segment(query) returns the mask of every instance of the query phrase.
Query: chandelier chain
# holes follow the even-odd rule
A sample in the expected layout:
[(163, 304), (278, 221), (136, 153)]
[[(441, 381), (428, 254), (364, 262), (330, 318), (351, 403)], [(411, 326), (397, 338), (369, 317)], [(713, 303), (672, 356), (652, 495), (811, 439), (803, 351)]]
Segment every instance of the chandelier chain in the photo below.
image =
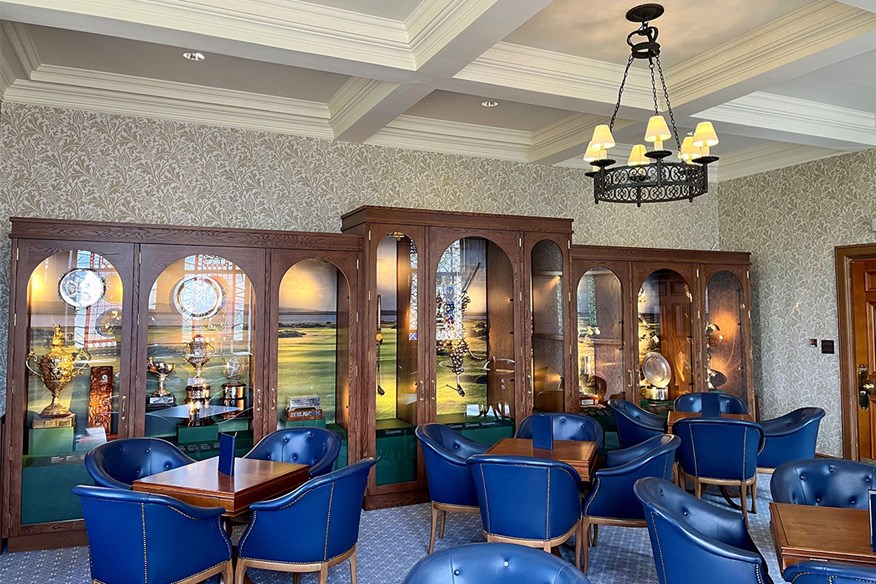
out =
[(652, 90), (652, 94), (654, 106), (654, 114), (655, 116), (659, 115), (659, 109), (655, 77), (655, 65), (653, 59), (649, 59), (649, 67), (651, 80)]
[[(666, 103), (669, 115), (672, 132), (679, 152), (681, 151), (681, 144), (670, 100), (660, 60), (659, 55), (655, 57), (663, 91), (663, 95)], [(655, 100), (656, 98), (656, 88), (655, 90)]]
[(619, 87), (618, 96), (614, 110), (610, 120), (609, 128), (613, 130), (614, 126), (621, 102), (622, 95), (630, 68), (635, 57), (631, 54), (626, 65), (621, 83)]

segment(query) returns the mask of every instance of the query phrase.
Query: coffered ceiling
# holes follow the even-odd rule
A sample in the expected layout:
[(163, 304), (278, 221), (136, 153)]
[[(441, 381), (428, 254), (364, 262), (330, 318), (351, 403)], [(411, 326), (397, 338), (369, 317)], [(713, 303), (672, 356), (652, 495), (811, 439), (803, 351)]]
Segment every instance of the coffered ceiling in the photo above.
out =
[[(594, 126), (610, 117), (628, 53), (626, 36), (637, 27), (623, 18), (635, 0), (153, 0), (0, 0), (0, 97), (6, 101), (86, 109), (534, 163), (585, 166), (581, 158)], [(724, 180), (876, 145), (876, 0), (724, 0), (720, 2), (662, 1), (667, 13), (652, 23), (660, 29), (661, 56), (680, 132), (690, 131), (700, 119), (712, 119), (721, 137), (717, 178)], [(614, 133), (626, 145), (639, 142), (652, 107), (647, 64), (636, 62), (628, 83)], [(207, 55), (197, 64), (181, 57), (189, 48)], [(499, 101), (498, 107), (483, 108), (484, 100)], [(625, 156), (623, 143), (614, 157)]]

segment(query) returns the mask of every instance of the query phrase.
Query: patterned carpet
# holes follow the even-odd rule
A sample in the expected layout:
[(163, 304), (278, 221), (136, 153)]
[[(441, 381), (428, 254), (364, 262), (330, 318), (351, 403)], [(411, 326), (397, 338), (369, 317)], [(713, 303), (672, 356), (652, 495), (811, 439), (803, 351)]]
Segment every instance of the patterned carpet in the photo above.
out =
[[(358, 581), (362, 584), (398, 584), (416, 561), (425, 555), (428, 543), (430, 519), (429, 505), (423, 505), (363, 512), (358, 551)], [(591, 549), (589, 576), (593, 584), (644, 584), (657, 582), (647, 530), (600, 526), (598, 547)], [(0, 584), (65, 583), (85, 584), (90, 582), (87, 547), (33, 552), (5, 553), (0, 557)], [(775, 559), (769, 528), (769, 475), (761, 475), (759, 480), (758, 513), (750, 516), (750, 527), (753, 538), (769, 562), (769, 572), (777, 583), (782, 581)], [(483, 540), (479, 516), (467, 514), (449, 515), (445, 538), (436, 543), (437, 550)], [(255, 584), (292, 583), (291, 575), (254, 570), (247, 572)], [(349, 564), (345, 563), (331, 569), (329, 576), (329, 584), (346, 584), (350, 582)], [(316, 575), (306, 575), (301, 581), (306, 584), (316, 583)], [(563, 555), (571, 560), (573, 551), (565, 548)], [(719, 496), (712, 499), (723, 506), (723, 500)], [(239, 527), (235, 535), (239, 536), (243, 527)]]

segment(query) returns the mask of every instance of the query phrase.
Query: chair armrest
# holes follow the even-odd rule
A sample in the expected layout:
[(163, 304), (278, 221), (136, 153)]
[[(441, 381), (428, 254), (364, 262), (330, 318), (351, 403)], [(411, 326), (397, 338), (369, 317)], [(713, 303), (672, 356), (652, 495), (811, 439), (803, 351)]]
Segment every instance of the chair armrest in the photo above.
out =
[(270, 511), (282, 509), (293, 505), (304, 495), (309, 491), (319, 487), (333, 480), (331, 474), (312, 478), (292, 491), (276, 498), (254, 503), (249, 506), (252, 511)]
[(463, 436), (459, 436), (457, 440), (466, 450), (464, 458), (467, 458), (472, 455), (478, 454), (482, 454), (489, 449), (489, 445), (472, 440)]
[[(762, 564), (766, 572), (767, 566), (759, 552), (736, 546), (732, 540), (726, 539), (719, 539), (702, 532), (682, 521), (675, 520), (677, 528), (684, 532), (692, 544), (714, 555), (728, 559), (753, 564)], [(740, 515), (723, 509), (711, 509), (712, 512), (718, 510), (737, 516), (738, 522), (744, 534), (745, 541), (751, 542)]]
[(613, 468), (628, 464), (648, 452), (657, 448), (653, 443), (645, 442), (627, 448), (609, 451), (605, 455), (605, 466), (600, 472), (609, 468)]
[(821, 582), (833, 581), (834, 578), (844, 578), (854, 582), (867, 583), (876, 583), (876, 568), (867, 566), (837, 563), (832, 562), (808, 561), (789, 566), (783, 573), (783, 578), (789, 582), (795, 582), (796, 578), (808, 576), (812, 576)]
[(147, 494), (147, 501), (150, 503), (163, 505), (180, 511), (190, 519), (197, 520), (204, 520), (217, 518), (225, 513), (225, 509), (221, 507), (201, 507), (190, 505), (177, 499), (163, 495), (151, 494)]

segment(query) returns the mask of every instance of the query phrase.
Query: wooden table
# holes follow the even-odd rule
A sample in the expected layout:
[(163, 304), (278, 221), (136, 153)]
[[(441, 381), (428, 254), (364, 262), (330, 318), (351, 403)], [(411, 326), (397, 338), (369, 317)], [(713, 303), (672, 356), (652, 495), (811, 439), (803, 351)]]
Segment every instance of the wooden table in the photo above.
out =
[(582, 480), (590, 480), (590, 473), (593, 468), (597, 451), (596, 442), (582, 441), (553, 440), (553, 450), (537, 449), (532, 448), (532, 439), (508, 438), (503, 438), (487, 450), (486, 454), (525, 456), (550, 459), (563, 462), (573, 467), (579, 474)]
[(188, 465), (159, 473), (134, 481), (133, 490), (170, 496), (192, 505), (207, 507), (223, 507), (227, 518), (240, 516), (248, 511), (250, 504), (277, 497), (290, 491), (307, 481), (309, 477), (309, 467), (305, 465), (241, 458), (235, 459), (235, 473), (232, 477), (218, 472), (218, 456)]
[[(679, 420), (693, 418), (702, 418), (702, 413), (698, 412), (688, 412), (672, 410), (668, 412), (667, 421), (667, 427), (671, 434), (673, 424)], [(742, 414), (720, 413), (720, 419), (731, 419), (749, 421), (754, 421), (752, 416), (749, 414)]]
[(870, 565), (876, 565), (876, 555), (870, 546), (869, 509), (853, 509), (787, 504), (770, 502), (771, 529), (778, 561), (782, 571), (791, 565), (808, 560), (834, 561)]

